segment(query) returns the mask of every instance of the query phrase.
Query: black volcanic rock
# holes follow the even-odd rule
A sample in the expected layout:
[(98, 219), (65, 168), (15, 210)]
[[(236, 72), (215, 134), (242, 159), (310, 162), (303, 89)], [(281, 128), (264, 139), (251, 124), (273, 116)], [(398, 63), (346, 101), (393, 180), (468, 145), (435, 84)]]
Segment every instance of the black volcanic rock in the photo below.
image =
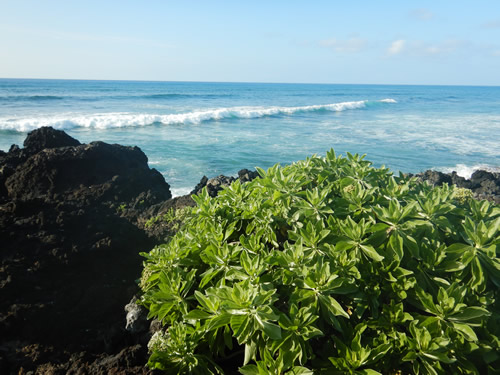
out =
[(496, 173), (482, 170), (477, 170), (472, 174), (470, 179), (466, 179), (460, 176), (459, 177), (455, 171), (449, 174), (436, 171), (428, 170), (427, 171), (414, 175), (420, 180), (429, 182), (432, 185), (439, 186), (445, 183), (462, 188), (466, 188), (472, 190), (476, 199), (485, 199), (500, 204), (500, 173)]
[(23, 144), (25, 149), (27, 149), (33, 152), (37, 152), (47, 148), (56, 148), (68, 146), (77, 146), (81, 143), (67, 134), (63, 131), (54, 129), (51, 127), (43, 127), (29, 133)]
[[(92, 356), (81, 360), (71, 357), (70, 353), (118, 353), (109, 362), (119, 366), (121, 353), (125, 356), (143, 354), (137, 373), (144, 373), (144, 348), (124, 349), (129, 344), (136, 344), (125, 330), (125, 313), (123, 309), (137, 290), (136, 279), (140, 276), (142, 260), (138, 252), (149, 251), (155, 244), (155, 240), (144, 231), (138, 219), (146, 209), (171, 199), (170, 187), (159, 172), (148, 167), (146, 155), (137, 147), (128, 147), (97, 142), (82, 144), (62, 132), (44, 128), (30, 133), (23, 149), (14, 148), (8, 153), (0, 154), (0, 260), (0, 373), (7, 373), (34, 370), (38, 372), (48, 363), (59, 364), (63, 361), (69, 361), (58, 373), (64, 373), (72, 366), (82, 366), (98, 359)], [(93, 372), (88, 367), (84, 372)]]
[(20, 150), (19, 146), (15, 144), (13, 144), (9, 149), (9, 153), (12, 153)]
[(471, 181), (464, 178), (465, 177), (459, 176), (454, 170), (450, 175), (451, 179), (451, 183), (458, 186), (459, 187), (468, 188), (466, 189), (471, 189), (472, 185)]
[(63, 199), (80, 200), (86, 198), (95, 201), (129, 201), (144, 191), (153, 190), (156, 196), (150, 204), (163, 200), (169, 199), (171, 195), (168, 186), (160, 173), (153, 169), (149, 169), (146, 156), (138, 147), (128, 147), (117, 145), (111, 145), (101, 142), (93, 142), (89, 144), (69, 147), (45, 149), (32, 155), (7, 178), (5, 184), (9, 198), (16, 200), (27, 200), (41, 198), (52, 200), (58, 195)]
[(259, 175), (257, 171), (251, 171), (247, 169), (243, 169), (239, 171), (238, 172), (238, 177), (241, 183), (248, 182), (258, 177)]
[[(205, 186), (206, 187), (209, 195), (213, 197), (217, 196), (218, 192), (222, 190), (224, 186), (228, 186), (237, 179), (231, 176), (220, 175), (209, 179), (204, 175), (201, 180), (191, 192), (191, 194), (199, 194)], [(249, 182), (259, 176), (256, 171), (251, 171), (247, 169), (243, 169), (238, 172), (238, 178), (241, 183)]]
[(475, 186), (479, 185), (486, 180), (495, 180), (495, 176), (493, 173), (483, 170), (476, 170), (471, 176), (470, 180), (474, 185)]
[(450, 184), (452, 183), (452, 177), (447, 174), (437, 171), (427, 170), (421, 174), (421, 178), (426, 181), (433, 185), (437, 185), (439, 186), (445, 183)]

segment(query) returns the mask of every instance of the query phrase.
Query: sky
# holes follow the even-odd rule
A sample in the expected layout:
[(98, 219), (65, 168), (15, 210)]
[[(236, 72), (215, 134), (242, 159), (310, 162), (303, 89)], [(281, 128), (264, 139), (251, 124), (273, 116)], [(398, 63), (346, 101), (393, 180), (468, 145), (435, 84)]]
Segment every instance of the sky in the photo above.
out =
[(181, 81), (389, 84), (500, 85), (500, 0), (451, 1), (445, 0), (421, 1), (302, 1), (286, 0), (221, 1), (87, 0), (44, 1), (0, 0), (0, 78), (34, 78)]

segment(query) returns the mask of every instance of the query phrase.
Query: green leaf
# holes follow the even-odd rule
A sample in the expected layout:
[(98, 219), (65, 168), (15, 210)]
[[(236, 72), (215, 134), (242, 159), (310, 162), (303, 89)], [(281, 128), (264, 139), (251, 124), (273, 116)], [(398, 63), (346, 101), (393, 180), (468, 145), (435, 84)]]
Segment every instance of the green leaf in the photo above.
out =
[(462, 322), (471, 320), (475, 320), (479, 318), (489, 317), (492, 313), (481, 307), (473, 306), (475, 307), (468, 307), (459, 312), (448, 317), (449, 320), (458, 322)]
[(207, 325), (207, 329), (210, 330), (214, 330), (218, 328), (222, 327), (230, 323), (231, 319), (231, 315), (226, 313), (222, 313), (222, 314), (216, 316), (208, 321)]
[(423, 289), (418, 287), (415, 291), (417, 296), (425, 311), (436, 314), (439, 314), (438, 310), (436, 306), (433, 301), (433, 299), (431, 295), (423, 291)]
[(361, 370), (357, 370), (356, 373), (356, 374), (363, 375), (382, 375), (382, 374), (372, 369), (365, 369)]
[(453, 327), (463, 335), (468, 341), (472, 341), (477, 342), (478, 338), (474, 331), (469, 325), (460, 323), (452, 323)]
[(233, 315), (231, 318), (231, 326), (234, 335), (238, 341), (239, 345), (246, 343), (248, 339), (252, 333), (252, 318), (247, 315)]
[(333, 297), (329, 296), (327, 296), (319, 295), (319, 299), (322, 305), (323, 306), (329, 310), (332, 314), (338, 316), (342, 316), (348, 319), (349, 319), (349, 315), (347, 313), (337, 301)]
[(278, 325), (268, 322), (264, 320), (258, 314), (256, 315), (255, 316), (256, 320), (259, 325), (266, 334), (267, 336), (273, 340), (277, 340), (281, 339), (281, 329)]
[(290, 371), (285, 374), (288, 375), (314, 375), (314, 372), (304, 367), (298, 366), (294, 366)]
[(379, 254), (378, 253), (371, 245), (360, 245), (360, 247), (364, 254), (375, 261), (378, 262), (382, 261), (385, 258)]
[(397, 234), (392, 234), (389, 240), (389, 246), (394, 252), (397, 256), (400, 261), (403, 257), (404, 253), (403, 246), (403, 240), (401, 236)]
[(244, 364), (245, 365), (247, 365), (250, 361), (255, 359), (257, 347), (256, 343), (253, 341), (248, 342), (250, 343), (245, 344)]
[(246, 365), (244, 366), (239, 368), (239, 372), (243, 375), (258, 375), (260, 374), (257, 366), (255, 365)]
[(211, 314), (201, 310), (195, 309), (196, 310), (191, 310), (184, 318), (187, 320), (193, 319), (191, 320), (198, 320), (207, 319), (213, 316)]

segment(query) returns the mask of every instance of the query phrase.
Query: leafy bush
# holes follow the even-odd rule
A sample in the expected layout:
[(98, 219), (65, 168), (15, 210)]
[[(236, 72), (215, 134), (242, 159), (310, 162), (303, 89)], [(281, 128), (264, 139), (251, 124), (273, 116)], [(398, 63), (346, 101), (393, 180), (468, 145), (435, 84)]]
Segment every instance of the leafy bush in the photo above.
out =
[(377, 169), (358, 155), (337, 156), (332, 149), (324, 158), (315, 156), (285, 167), (275, 166), (266, 171), (258, 169), (261, 177), (242, 186), (237, 180), (213, 199), (205, 191), (193, 198), (198, 202), (182, 228), (167, 244), (157, 247), (147, 254), (141, 284), (144, 294), (141, 301), (149, 310), (149, 318), (159, 318), (166, 328), (152, 339), (149, 366), (174, 373), (223, 374), (221, 366), (230, 356), (240, 361), (239, 370), (243, 375), (266, 374), (494, 374), (500, 370), (499, 309), (500, 261), (497, 248), (499, 242), (500, 208), (486, 201), (480, 202), (461, 192), (447, 186), (434, 188), (401, 175), (396, 177), (386, 168)]

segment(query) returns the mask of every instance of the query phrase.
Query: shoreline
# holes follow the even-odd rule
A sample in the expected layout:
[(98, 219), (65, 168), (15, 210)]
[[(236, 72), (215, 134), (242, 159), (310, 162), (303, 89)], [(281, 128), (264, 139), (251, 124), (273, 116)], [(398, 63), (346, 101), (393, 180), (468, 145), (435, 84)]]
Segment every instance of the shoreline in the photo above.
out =
[[(0, 152), (0, 235), (4, 239), (0, 269), (0, 288), (3, 296), (0, 307), (0, 373), (18, 373), (50, 371), (57, 374), (80, 370), (95, 373), (119, 369), (129, 374), (146, 374), (147, 342), (154, 327), (142, 320), (129, 303), (138, 291), (136, 282), (141, 270), (142, 258), (137, 254), (163, 242), (174, 232), (167, 224), (149, 225), (151, 219), (194, 203), (189, 194), (172, 198), (170, 186), (161, 174), (148, 166), (146, 155), (137, 147), (128, 147), (98, 142), (83, 144), (63, 132), (48, 127), (30, 132), (24, 143), (24, 148), (12, 147), (9, 153)], [(415, 176), (432, 184), (453, 183), (460, 187), (472, 189), (479, 197), (488, 197), (500, 203), (500, 174), (483, 171), (475, 172), (470, 180), (436, 171), (427, 171)], [(220, 175), (212, 178), (203, 177), (191, 193), (197, 193), (205, 186), (212, 197), (237, 178)], [(242, 183), (257, 177), (257, 172), (244, 169), (237, 173)]]

